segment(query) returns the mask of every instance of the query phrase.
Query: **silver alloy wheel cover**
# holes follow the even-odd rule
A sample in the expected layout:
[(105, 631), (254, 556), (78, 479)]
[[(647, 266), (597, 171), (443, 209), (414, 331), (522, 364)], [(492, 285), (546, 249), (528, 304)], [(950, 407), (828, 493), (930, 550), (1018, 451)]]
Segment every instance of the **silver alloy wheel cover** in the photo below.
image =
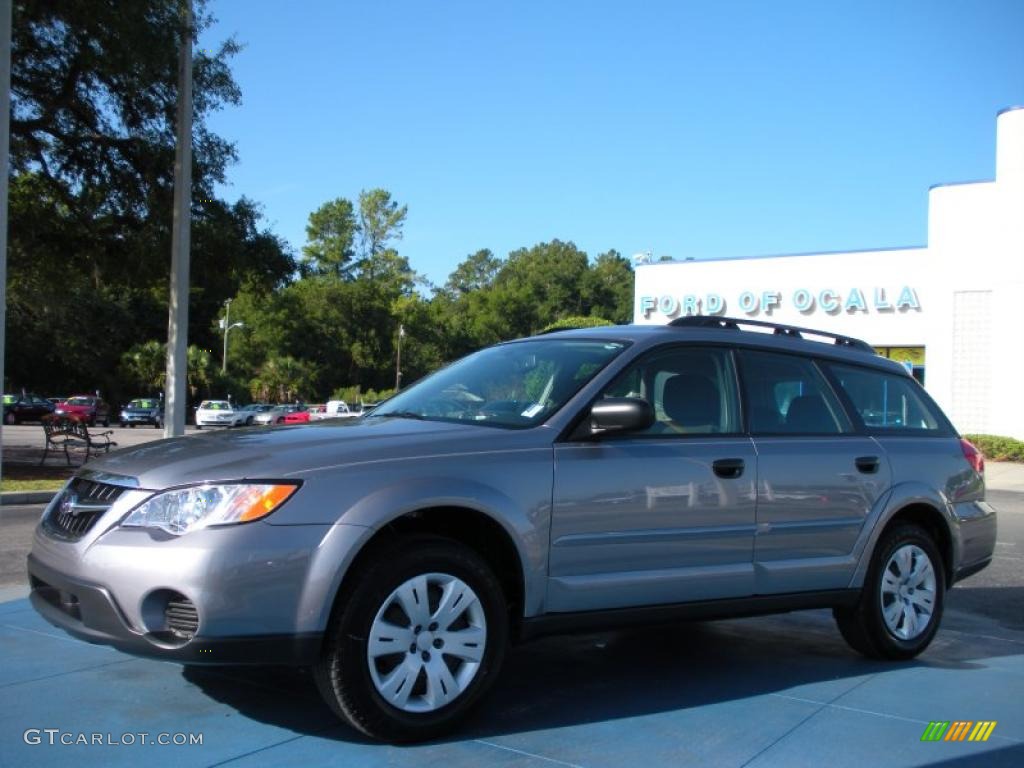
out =
[[(486, 648), (487, 630), (485, 614), (478, 596), (465, 582), (449, 574), (429, 573), (415, 576), (399, 586), (384, 600), (371, 625), (367, 646), (367, 662), (371, 678), (377, 691), (388, 704), (402, 711), (413, 713), (432, 712), (451, 703), (466, 690), (478, 672)], [(409, 620), (408, 627), (384, 619), (397, 608)], [(428, 596), (439, 591), (433, 610)], [(458, 625), (454, 631), (449, 628), (454, 624)]]
[(888, 631), (898, 639), (907, 641), (916, 639), (930, 627), (933, 618), (936, 596), (936, 574), (930, 558), (922, 548), (913, 544), (905, 544), (893, 552), (882, 573), (880, 588), (881, 611)]

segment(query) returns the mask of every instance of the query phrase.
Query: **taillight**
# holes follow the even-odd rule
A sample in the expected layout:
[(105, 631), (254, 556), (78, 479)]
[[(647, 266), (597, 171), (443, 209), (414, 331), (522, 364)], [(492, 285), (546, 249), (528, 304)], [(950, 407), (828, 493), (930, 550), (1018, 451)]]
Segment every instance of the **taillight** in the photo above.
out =
[(960, 443), (964, 457), (973, 469), (980, 474), (984, 474), (984, 456), (971, 442), (965, 439), (961, 438)]

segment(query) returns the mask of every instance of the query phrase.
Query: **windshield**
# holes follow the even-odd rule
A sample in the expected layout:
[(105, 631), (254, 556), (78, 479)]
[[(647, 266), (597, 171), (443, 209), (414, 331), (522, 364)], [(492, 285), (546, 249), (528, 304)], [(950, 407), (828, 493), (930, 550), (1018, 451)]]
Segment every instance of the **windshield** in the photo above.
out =
[(156, 401), (149, 399), (135, 399), (130, 402), (128, 406), (129, 408), (142, 409), (156, 409)]
[(488, 348), (460, 360), (425, 379), (376, 408), (367, 418), (394, 416), (443, 421), (467, 422), (504, 427), (522, 428), (539, 424), (560, 407), (626, 346), (622, 343), (590, 340), (545, 339), (511, 343)]
[(72, 397), (65, 402), (66, 405), (73, 406), (90, 406), (94, 404), (94, 399), (89, 397)]
[(3, 404), (12, 404), (18, 401), (18, 397), (15, 395), (4, 394), (3, 397)]
[(230, 410), (230, 404), (225, 401), (205, 401), (200, 405), (200, 409), (211, 410)]

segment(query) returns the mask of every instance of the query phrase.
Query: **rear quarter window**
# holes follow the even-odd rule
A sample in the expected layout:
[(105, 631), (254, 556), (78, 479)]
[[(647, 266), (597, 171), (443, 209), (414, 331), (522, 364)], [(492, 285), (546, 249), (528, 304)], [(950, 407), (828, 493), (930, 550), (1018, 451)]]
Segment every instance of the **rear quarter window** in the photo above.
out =
[(890, 434), (906, 433), (911, 434), (947, 434), (950, 430), (948, 423), (937, 408), (924, 393), (919, 384), (912, 377), (886, 373), (871, 369), (830, 363), (829, 369), (868, 431)]

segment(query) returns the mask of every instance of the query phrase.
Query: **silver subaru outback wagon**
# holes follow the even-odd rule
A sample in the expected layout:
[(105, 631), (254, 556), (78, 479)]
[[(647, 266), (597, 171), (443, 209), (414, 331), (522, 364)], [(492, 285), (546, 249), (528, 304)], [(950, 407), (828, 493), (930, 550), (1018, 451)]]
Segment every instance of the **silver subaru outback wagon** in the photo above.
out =
[(549, 633), (612, 627), (617, 624), (737, 616), (829, 606), (848, 645), (872, 658), (907, 659), (925, 650), (938, 629), (947, 589), (991, 561), (996, 533), (996, 513), (984, 500), (983, 458), (956, 430), (910, 374), (856, 339), (743, 320), (697, 317), (658, 326), (611, 327), (554, 333), (486, 348), (434, 373), (360, 419), (176, 438), (108, 454), (77, 473), (43, 513), (28, 560), (32, 604), (46, 619), (79, 638), (136, 654), (187, 663), (309, 665), (329, 707), (360, 731), (383, 740), (408, 741), (433, 737), (460, 721), (494, 682), (509, 643)]

